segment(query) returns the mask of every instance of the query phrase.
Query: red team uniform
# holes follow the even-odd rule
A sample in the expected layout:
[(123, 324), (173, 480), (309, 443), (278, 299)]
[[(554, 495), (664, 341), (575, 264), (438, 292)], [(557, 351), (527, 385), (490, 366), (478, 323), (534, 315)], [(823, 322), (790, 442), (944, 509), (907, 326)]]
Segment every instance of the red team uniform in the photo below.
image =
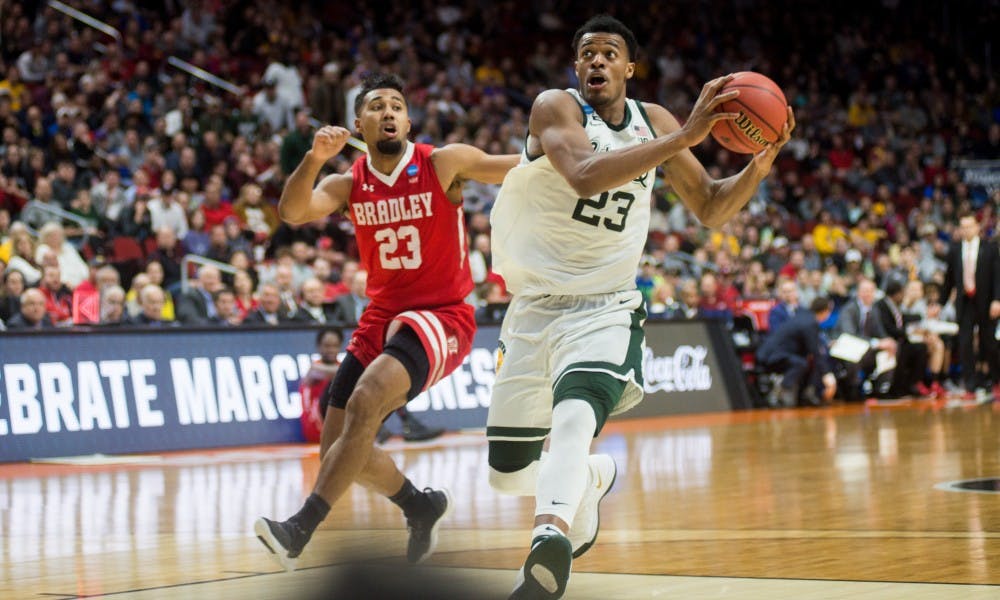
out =
[(361, 265), (368, 273), (367, 293), (371, 301), (364, 312), (347, 348), (366, 367), (382, 352), (389, 324), (395, 320), (408, 325), (419, 337), (430, 363), (425, 390), (457, 368), (469, 353), (475, 332), (474, 308), (464, 301), (473, 288), (468, 256), (462, 206), (453, 204), (442, 189), (430, 157), (434, 146), (408, 143), (403, 156), (393, 173), (387, 176), (370, 168), (367, 156), (359, 158), (352, 166), (353, 184), (349, 201), (349, 214), (354, 224)]
[(298, 386), (302, 405), (302, 413), (300, 417), (303, 435), (306, 441), (316, 443), (320, 442), (324, 419), (322, 405), (323, 395), (332, 378), (314, 379), (309, 383), (304, 377)]

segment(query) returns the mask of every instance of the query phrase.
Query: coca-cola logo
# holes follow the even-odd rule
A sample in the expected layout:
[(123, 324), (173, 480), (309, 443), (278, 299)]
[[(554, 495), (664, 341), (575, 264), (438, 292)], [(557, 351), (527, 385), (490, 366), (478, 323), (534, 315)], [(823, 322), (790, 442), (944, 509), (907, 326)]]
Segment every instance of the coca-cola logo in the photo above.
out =
[(644, 388), (646, 393), (653, 393), (659, 391), (671, 392), (702, 391), (710, 390), (712, 383), (711, 370), (704, 362), (709, 350), (704, 346), (696, 346), (682, 345), (677, 348), (672, 356), (656, 356), (651, 348), (645, 348), (643, 365), (645, 383)]

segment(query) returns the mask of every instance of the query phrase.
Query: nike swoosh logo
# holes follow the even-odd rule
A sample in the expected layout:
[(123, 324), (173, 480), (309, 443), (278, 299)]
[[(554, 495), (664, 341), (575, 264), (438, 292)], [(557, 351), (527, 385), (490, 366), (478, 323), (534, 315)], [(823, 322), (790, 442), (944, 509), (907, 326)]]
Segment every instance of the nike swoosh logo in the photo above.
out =
[(569, 504), (565, 502), (553, 501), (550, 503), (553, 505), (567, 505)]
[(622, 300), (618, 303), (621, 304), (625, 304), (631, 302), (631, 299), (625, 299), (627, 300)]

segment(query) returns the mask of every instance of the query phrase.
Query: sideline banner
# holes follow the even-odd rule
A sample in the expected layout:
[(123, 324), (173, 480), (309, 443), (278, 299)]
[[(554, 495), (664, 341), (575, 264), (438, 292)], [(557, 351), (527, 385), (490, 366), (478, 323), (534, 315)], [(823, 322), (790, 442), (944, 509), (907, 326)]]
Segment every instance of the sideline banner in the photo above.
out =
[[(313, 359), (315, 328), (277, 328), (271, 329), (54, 332), (0, 335), (0, 462), (100, 453), (115, 454), (301, 441), (299, 381)], [(743, 407), (731, 388), (733, 377), (723, 376), (723, 369), (739, 368), (722, 324), (707, 322), (647, 323), (647, 399), (623, 418), (724, 410)], [(453, 429), (484, 427), (493, 386), (498, 327), (484, 326), (477, 332), (472, 352), (460, 369), (409, 403), (409, 408), (428, 424)], [(726, 353), (731, 354), (732, 367), (726, 367)]]
[(968, 185), (974, 196), (974, 204), (978, 206), (975, 200), (985, 201), (996, 189), (1000, 188), (1000, 160), (990, 159), (977, 160), (969, 159), (955, 160), (955, 167), (962, 177), (962, 181)]
[[(269, 329), (53, 332), (0, 335), (0, 462), (100, 453), (115, 454), (301, 441), (301, 400), (297, 384), (314, 358), (315, 328), (277, 328)], [(498, 335), (497, 327), (482, 327), (475, 338), (475, 347), (461, 368), (408, 405), (428, 423), (454, 429), (484, 426), (494, 378), (494, 352)]]
[(616, 417), (626, 419), (630, 418), (725, 411), (751, 408), (751, 402), (740, 364), (727, 329), (722, 321), (708, 320), (686, 321), (646, 321), (645, 328), (647, 349), (644, 358), (644, 384), (646, 395), (643, 401), (632, 409)]
[(308, 371), (314, 342), (313, 331), (276, 329), (265, 331), (158, 331), (10, 334), (0, 337), (0, 461), (100, 453), (125, 453), (283, 442), (301, 440), (300, 424), (301, 403), (296, 386), (301, 375)]

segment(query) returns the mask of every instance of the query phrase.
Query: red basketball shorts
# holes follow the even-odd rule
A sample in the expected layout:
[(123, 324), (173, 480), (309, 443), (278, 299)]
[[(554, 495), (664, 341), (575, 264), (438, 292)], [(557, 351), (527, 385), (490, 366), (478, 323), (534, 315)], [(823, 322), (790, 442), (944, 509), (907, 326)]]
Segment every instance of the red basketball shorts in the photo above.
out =
[(463, 302), (458, 304), (429, 309), (417, 309), (400, 312), (388, 311), (372, 303), (366, 308), (347, 348), (365, 367), (382, 352), (392, 323), (399, 322), (411, 328), (419, 337), (429, 361), (428, 377), (423, 389), (428, 389), (456, 369), (470, 352), (476, 329), (473, 306)]

